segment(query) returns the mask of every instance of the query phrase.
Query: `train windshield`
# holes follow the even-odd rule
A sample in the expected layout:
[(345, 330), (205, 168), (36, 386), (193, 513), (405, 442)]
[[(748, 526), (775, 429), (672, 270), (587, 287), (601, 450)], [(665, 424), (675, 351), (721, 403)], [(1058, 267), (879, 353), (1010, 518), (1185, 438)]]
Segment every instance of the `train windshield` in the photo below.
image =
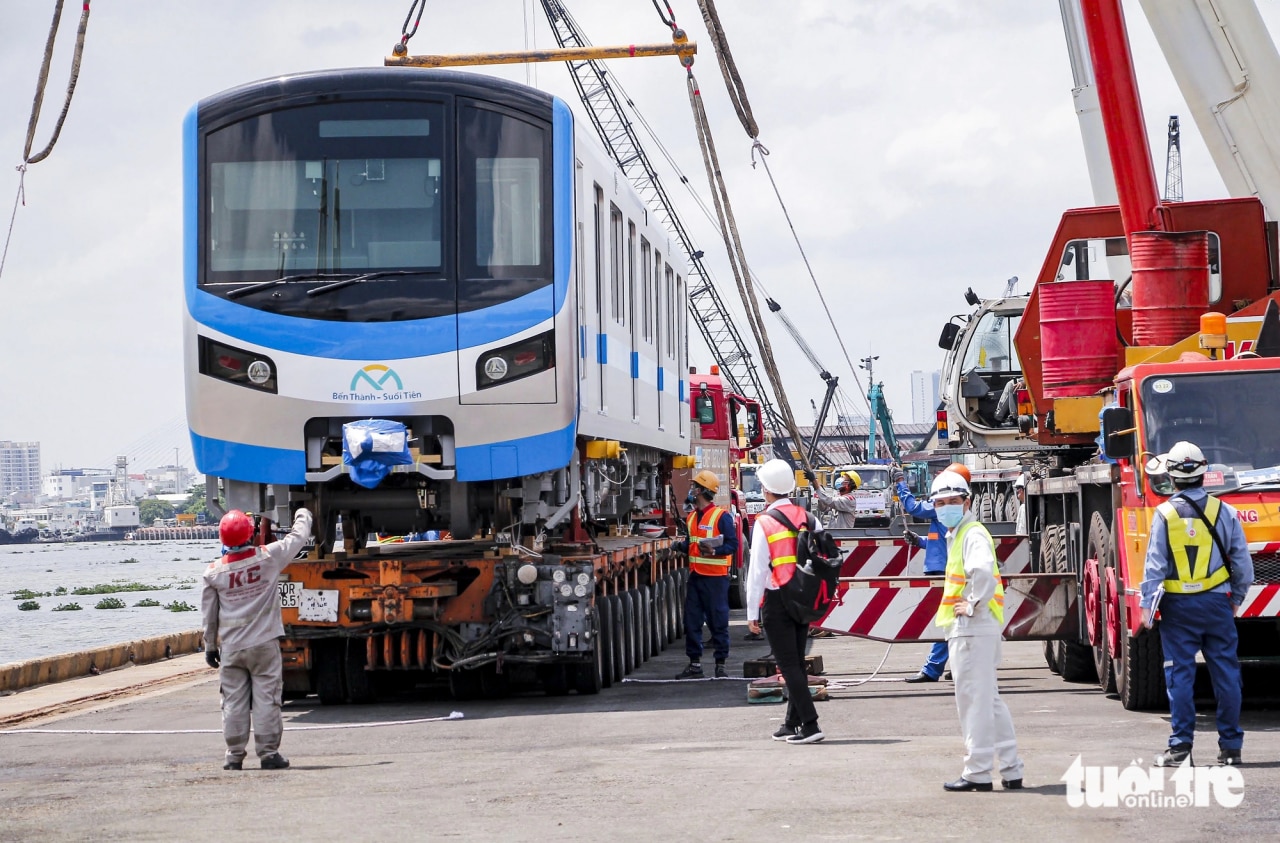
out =
[(381, 321), (424, 318), (494, 305), (551, 283), (549, 131), (543, 123), (459, 102), (458, 106), (414, 101), (349, 101), (284, 109), (245, 119), (212, 132), (206, 137), (202, 198), (202, 288), (246, 306), (298, 316), (347, 321)]
[(1145, 450), (1152, 456), (1168, 452), (1176, 442), (1185, 440), (1199, 446), (1209, 463), (1204, 486), (1210, 490), (1236, 487), (1280, 472), (1280, 437), (1276, 433), (1275, 419), (1280, 417), (1280, 371), (1242, 371), (1148, 377), (1142, 385)]

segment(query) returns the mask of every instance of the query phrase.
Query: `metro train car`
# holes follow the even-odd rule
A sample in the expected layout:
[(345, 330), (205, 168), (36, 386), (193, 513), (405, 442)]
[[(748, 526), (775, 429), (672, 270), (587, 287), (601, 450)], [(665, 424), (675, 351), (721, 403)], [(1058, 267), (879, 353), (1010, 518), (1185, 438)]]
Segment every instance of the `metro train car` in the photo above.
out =
[[(690, 451), (685, 274), (679, 248), (564, 101), (537, 89), (474, 73), (406, 68), (368, 68), (300, 73), (247, 84), (200, 100), (184, 120), (184, 346), (187, 414), (197, 469), (217, 483), (227, 506), (264, 513), (306, 500), (331, 538), (337, 513), (346, 517), (348, 535), (447, 531), (456, 539), (494, 535), (513, 526), (535, 533), (566, 524), (569, 511), (586, 521), (619, 522), (663, 510), (663, 461)], [(404, 423), (412, 459), (370, 489), (354, 484), (343, 458), (343, 424), (373, 418)], [(588, 463), (584, 446), (595, 439), (613, 443)]]

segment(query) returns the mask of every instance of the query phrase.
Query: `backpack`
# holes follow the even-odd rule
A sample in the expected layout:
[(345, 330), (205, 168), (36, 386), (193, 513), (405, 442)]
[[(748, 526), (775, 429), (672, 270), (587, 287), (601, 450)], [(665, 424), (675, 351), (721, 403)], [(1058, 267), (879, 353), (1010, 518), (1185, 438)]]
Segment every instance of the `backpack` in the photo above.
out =
[(834, 600), (843, 560), (834, 539), (828, 531), (814, 531), (815, 522), (813, 516), (809, 515), (805, 523), (798, 528), (779, 511), (770, 509), (762, 513), (772, 518), (790, 532), (796, 533), (796, 562), (793, 576), (778, 589), (788, 613), (798, 623), (807, 625), (823, 617)]

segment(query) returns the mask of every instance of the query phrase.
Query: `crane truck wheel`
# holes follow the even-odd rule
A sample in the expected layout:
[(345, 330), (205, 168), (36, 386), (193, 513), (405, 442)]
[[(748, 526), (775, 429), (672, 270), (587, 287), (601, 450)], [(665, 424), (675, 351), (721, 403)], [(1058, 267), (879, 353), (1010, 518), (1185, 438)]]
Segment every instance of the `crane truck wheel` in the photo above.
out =
[(1114, 665), (1118, 694), (1125, 710), (1167, 710), (1168, 701), (1163, 666), (1163, 655), (1158, 629), (1149, 630), (1137, 635), (1132, 634), (1126, 621), (1126, 611), (1122, 603), (1119, 656)]
[[(1076, 641), (1058, 640), (1056, 644), (1056, 659), (1060, 674), (1066, 682), (1092, 682), (1097, 677), (1094, 671), (1092, 648)], [(1060, 574), (1071, 573), (1066, 541), (1066, 525), (1057, 524), (1045, 527), (1045, 565), (1047, 569)]]
[[(1057, 556), (1056, 551), (1053, 545), (1056, 535), (1055, 526), (1048, 526), (1043, 530), (1040, 548), (1040, 570), (1044, 573), (1057, 573), (1055, 565)], [(1060, 674), (1061, 670), (1058, 654), (1058, 642), (1054, 640), (1044, 642), (1044, 653), (1047, 666), (1052, 674)]]
[(730, 574), (731, 578), (728, 597), (728, 602), (730, 610), (736, 610), (745, 608), (744, 577), (740, 567)]
[(629, 590), (620, 595), (623, 608), (624, 626), (624, 675), (632, 673), (637, 667), (639, 649), (638, 645), (636, 605), (633, 591)]
[(1115, 608), (1110, 602), (1106, 584), (1108, 571), (1114, 569), (1115, 557), (1110, 530), (1101, 513), (1096, 512), (1091, 516), (1088, 543), (1088, 558), (1096, 562), (1094, 567), (1095, 581), (1092, 586), (1096, 591), (1096, 612), (1095, 625), (1092, 631), (1094, 667), (1100, 689), (1107, 694), (1116, 692), (1116, 680), (1109, 643), (1109, 627), (1113, 620), (1111, 616)]

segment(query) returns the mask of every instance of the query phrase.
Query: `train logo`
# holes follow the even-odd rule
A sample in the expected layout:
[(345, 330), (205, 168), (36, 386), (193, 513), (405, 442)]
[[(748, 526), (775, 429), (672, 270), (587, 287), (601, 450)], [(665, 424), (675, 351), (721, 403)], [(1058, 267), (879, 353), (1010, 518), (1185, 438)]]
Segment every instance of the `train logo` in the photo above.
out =
[(356, 392), (362, 384), (370, 387), (373, 391), (380, 392), (386, 391), (388, 381), (393, 382), (395, 391), (403, 391), (403, 385), (399, 375), (392, 369), (382, 364), (369, 364), (356, 372), (352, 379), (350, 386), (350, 392)]

